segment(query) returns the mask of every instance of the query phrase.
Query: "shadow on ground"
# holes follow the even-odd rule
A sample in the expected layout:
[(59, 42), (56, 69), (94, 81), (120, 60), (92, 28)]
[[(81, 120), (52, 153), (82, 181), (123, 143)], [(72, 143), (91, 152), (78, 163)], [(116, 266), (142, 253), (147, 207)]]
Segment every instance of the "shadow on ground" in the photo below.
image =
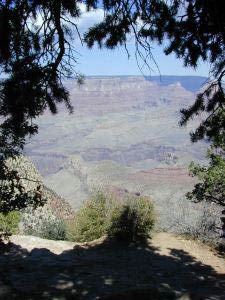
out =
[(11, 245), (10, 250), (0, 256), (0, 300), (38, 300), (42, 299), (49, 300), (89, 299), (114, 300), (142, 300), (153, 299), (157, 300), (176, 299), (178, 295), (187, 292), (191, 298), (181, 298), (194, 300), (207, 299), (225, 299), (225, 276), (217, 274), (211, 267), (203, 264), (182, 250), (170, 249), (170, 256), (159, 255), (158, 249), (152, 247), (151, 243), (140, 246), (127, 246), (104, 242), (99, 245), (83, 247), (76, 246), (73, 250), (65, 251), (58, 256), (47, 249), (34, 249), (30, 252), (16, 245)]

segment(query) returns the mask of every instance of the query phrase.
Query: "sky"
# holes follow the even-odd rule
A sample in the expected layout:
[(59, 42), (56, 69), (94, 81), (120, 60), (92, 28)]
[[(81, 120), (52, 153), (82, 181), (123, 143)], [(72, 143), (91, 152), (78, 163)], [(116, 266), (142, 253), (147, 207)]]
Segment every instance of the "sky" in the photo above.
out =
[[(78, 63), (77, 67), (78, 71), (86, 76), (103, 75), (142, 75), (135, 58), (135, 52), (134, 39), (131, 38), (131, 41), (127, 45), (130, 56), (129, 60), (126, 50), (121, 46), (114, 50), (100, 49), (96, 46), (90, 50), (86, 46), (82, 46), (78, 39), (76, 39), (76, 49), (78, 52), (77, 59)], [(173, 75), (208, 76), (210, 67), (207, 63), (200, 63), (197, 69), (189, 67), (188, 68), (183, 66), (183, 61), (176, 58), (174, 54), (167, 56), (163, 53), (163, 47), (158, 45), (153, 45), (152, 53), (159, 69), (158, 71), (153, 61), (149, 61), (149, 64), (153, 70), (150, 71), (148, 68), (144, 68), (143, 72), (145, 76), (152, 75)], [(87, 12), (84, 5), (81, 4), (82, 17), (76, 21), (79, 31), (81, 35), (91, 26), (99, 22), (103, 19), (104, 13), (102, 9), (98, 9), (94, 11)]]
[(78, 68), (81, 73), (87, 76), (102, 75), (142, 75), (142, 72), (147, 76), (152, 74), (152, 76), (161, 74), (161, 75), (204, 76), (208, 76), (209, 70), (209, 65), (201, 63), (196, 70), (193, 68), (188, 68), (183, 66), (183, 61), (178, 59), (173, 55), (166, 56), (163, 52), (162, 46), (155, 45), (153, 52), (153, 56), (158, 66), (158, 70), (153, 61), (149, 61), (149, 65), (154, 70), (150, 70), (146, 67), (141, 71), (138, 66), (137, 62), (135, 58), (135, 52), (134, 45), (130, 44), (128, 48), (130, 55), (131, 55), (129, 59), (127, 53), (124, 48), (121, 47), (115, 50), (106, 50), (108, 49), (101, 50), (96, 47), (93, 49), (88, 49), (84, 46), (77, 47), (77, 51), (79, 52), (78, 61)]

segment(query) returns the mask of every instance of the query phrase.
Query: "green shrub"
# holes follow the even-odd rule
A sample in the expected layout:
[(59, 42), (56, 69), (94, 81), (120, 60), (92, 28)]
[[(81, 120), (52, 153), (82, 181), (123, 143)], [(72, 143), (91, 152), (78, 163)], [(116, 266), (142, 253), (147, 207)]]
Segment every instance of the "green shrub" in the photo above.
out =
[(80, 242), (85, 242), (94, 240), (106, 234), (109, 224), (111, 207), (113, 203), (112, 199), (107, 199), (103, 193), (99, 192), (92, 196), (90, 200), (86, 202), (84, 206), (76, 213), (73, 220), (68, 223), (68, 239), (73, 241)]
[(127, 200), (125, 204), (117, 206), (114, 210), (111, 217), (111, 221), (107, 231), (109, 238), (115, 239), (115, 240), (127, 243), (133, 242), (142, 241), (149, 237), (150, 233), (154, 226), (155, 219), (153, 209), (153, 205), (150, 200), (146, 197), (135, 197)]
[(39, 233), (39, 237), (47, 239), (56, 240), (66, 240), (66, 235), (67, 237), (66, 230), (66, 226), (64, 221), (60, 219), (56, 219), (54, 220), (49, 222), (47, 221), (43, 222), (40, 229)]
[(1, 237), (5, 236), (6, 237), (12, 235), (10, 234), (15, 234), (19, 231), (18, 230), (20, 219), (20, 213), (17, 211), (13, 211), (5, 214), (1, 213), (0, 214), (0, 237), (3, 236)]
[(117, 202), (110, 197), (108, 198), (102, 193), (97, 193), (96, 195), (92, 196), (90, 200), (76, 213), (74, 219), (68, 223), (68, 239), (77, 242), (87, 242), (99, 238), (104, 235), (108, 235), (110, 238), (127, 242), (138, 241), (147, 238), (154, 225), (154, 219), (153, 206), (148, 198), (140, 197), (135, 197), (131, 199), (127, 199), (124, 204)]

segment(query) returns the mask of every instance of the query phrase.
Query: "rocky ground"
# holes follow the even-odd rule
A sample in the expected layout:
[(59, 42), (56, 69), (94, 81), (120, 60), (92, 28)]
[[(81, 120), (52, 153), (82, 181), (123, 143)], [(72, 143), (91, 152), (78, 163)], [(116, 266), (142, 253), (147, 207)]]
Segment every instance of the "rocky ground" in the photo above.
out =
[(0, 255), (0, 300), (15, 299), (21, 300), (44, 299), (106, 299), (110, 300), (159, 299), (189, 299), (196, 300), (205, 299), (220, 300), (225, 299), (225, 260), (214, 253), (210, 248), (195, 241), (188, 240), (165, 233), (157, 233), (144, 245), (134, 246), (136, 245), (127, 246), (111, 244), (103, 238), (90, 243), (78, 244), (67, 242), (44, 240), (36, 237), (24, 236), (12, 236), (11, 241), (12, 245), (7, 253)]

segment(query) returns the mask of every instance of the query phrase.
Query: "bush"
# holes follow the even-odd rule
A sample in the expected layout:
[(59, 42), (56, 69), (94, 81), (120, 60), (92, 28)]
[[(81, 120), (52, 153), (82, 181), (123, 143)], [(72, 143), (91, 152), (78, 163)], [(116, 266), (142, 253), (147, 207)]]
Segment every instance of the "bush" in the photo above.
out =
[(96, 194), (92, 196), (90, 200), (86, 202), (84, 206), (76, 213), (74, 219), (68, 223), (68, 239), (73, 241), (80, 242), (85, 242), (94, 240), (106, 234), (110, 219), (110, 214), (111, 208), (113, 204), (113, 199), (107, 199), (105, 195), (101, 192), (97, 192)]
[(153, 209), (153, 205), (149, 199), (145, 197), (138, 198), (128, 199), (125, 204), (119, 206), (114, 209), (111, 219), (110, 225), (107, 232), (109, 237), (116, 240), (128, 243), (133, 242), (142, 241), (149, 237), (150, 233), (153, 228), (155, 220)]
[(147, 198), (136, 197), (132, 199), (127, 199), (123, 205), (110, 197), (108, 198), (102, 193), (98, 193), (92, 197), (75, 215), (74, 220), (70, 221), (68, 225), (68, 239), (78, 242), (87, 242), (101, 237), (104, 235), (108, 235), (110, 239), (122, 240), (127, 242), (136, 241), (147, 238), (154, 224), (153, 205)]
[(48, 221), (44, 221), (41, 226), (39, 232), (39, 236), (46, 239), (57, 240), (66, 240), (66, 226), (64, 221), (60, 219), (53, 219), (55, 220)]
[(18, 232), (20, 219), (20, 213), (17, 211), (13, 211), (5, 214), (1, 213), (0, 214), (0, 238), (3, 237), (7, 237), (11, 235), (11, 234), (15, 234)]
[(24, 234), (37, 236), (43, 238), (55, 240), (66, 240), (66, 227), (65, 222), (61, 219), (57, 218), (52, 212), (50, 208), (46, 205), (44, 207), (40, 207), (34, 210), (31, 207), (26, 209), (22, 214), (21, 221), (21, 230)]
[(217, 205), (203, 202), (199, 203), (194, 203), (190, 201), (183, 197), (178, 197), (174, 195), (165, 200), (157, 199), (158, 201), (154, 203), (154, 206), (158, 217), (156, 226), (158, 231), (164, 231), (173, 233), (179, 235), (183, 235), (188, 238), (192, 238), (200, 240), (212, 246), (217, 247), (220, 242), (219, 234), (216, 227), (220, 226), (220, 219), (221, 209)]

